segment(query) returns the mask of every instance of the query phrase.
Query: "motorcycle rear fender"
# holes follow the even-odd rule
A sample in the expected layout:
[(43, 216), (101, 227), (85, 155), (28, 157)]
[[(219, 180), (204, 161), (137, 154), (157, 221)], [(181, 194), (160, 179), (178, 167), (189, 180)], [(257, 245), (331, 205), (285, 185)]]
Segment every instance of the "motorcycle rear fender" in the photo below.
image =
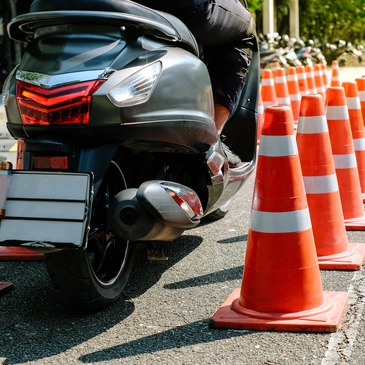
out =
[(104, 178), (110, 162), (116, 154), (119, 144), (117, 143), (111, 143), (94, 146), (76, 146), (70, 143), (65, 139), (38, 138), (33, 140), (26, 140), (23, 149), (22, 156), (23, 170), (33, 170), (32, 159), (33, 155), (63, 155), (68, 157), (69, 159), (72, 171), (81, 172), (79, 173), (93, 171), (93, 182), (95, 193), (96, 193)]

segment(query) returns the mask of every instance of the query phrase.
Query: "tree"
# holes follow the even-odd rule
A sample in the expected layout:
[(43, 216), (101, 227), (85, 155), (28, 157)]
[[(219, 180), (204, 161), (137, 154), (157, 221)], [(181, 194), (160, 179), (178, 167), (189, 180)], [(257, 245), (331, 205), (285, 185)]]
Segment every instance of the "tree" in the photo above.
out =
[[(332, 42), (338, 39), (343, 39), (355, 43), (359, 43), (364, 40), (364, 31), (363, 20), (365, 12), (365, 0), (299, 0), (300, 16), (300, 35), (305, 38), (318, 39), (323, 43)], [(277, 31), (282, 34), (288, 33), (288, 15), (290, 7), (290, 0), (275, 0), (276, 10)], [(250, 10), (256, 14), (258, 32), (261, 28), (262, 16), (262, 0), (248, 0)]]

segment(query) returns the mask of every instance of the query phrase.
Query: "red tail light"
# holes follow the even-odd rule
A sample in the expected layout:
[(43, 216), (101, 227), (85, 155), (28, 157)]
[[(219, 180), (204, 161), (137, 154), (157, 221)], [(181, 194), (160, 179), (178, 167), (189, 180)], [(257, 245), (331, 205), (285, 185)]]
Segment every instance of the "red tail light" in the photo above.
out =
[(89, 118), (91, 99), (92, 95), (101, 85), (105, 81), (101, 80), (94, 80), (81, 83), (47, 89), (20, 81), (17, 82), (17, 100), (23, 124), (28, 125), (46, 126), (53, 125), (85, 125), (89, 123)]
[(48, 169), (63, 170), (67, 170), (69, 166), (69, 162), (67, 157), (65, 156), (53, 156), (49, 157), (45, 156), (37, 156), (33, 157), (33, 167), (36, 169)]

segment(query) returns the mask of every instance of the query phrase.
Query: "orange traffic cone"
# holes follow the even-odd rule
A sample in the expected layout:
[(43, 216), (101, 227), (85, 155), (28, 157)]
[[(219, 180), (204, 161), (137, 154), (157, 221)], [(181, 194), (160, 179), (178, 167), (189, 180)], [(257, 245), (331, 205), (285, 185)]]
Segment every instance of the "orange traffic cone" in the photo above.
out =
[(327, 65), (322, 63), (321, 65), (320, 63), (320, 65), (322, 69), (323, 80), (323, 84), (324, 84), (326, 90), (329, 86), (329, 79), (328, 74)]
[(316, 88), (318, 94), (322, 95), (323, 98), (325, 98), (326, 94), (326, 90), (325, 85), (323, 79), (323, 73), (321, 65), (317, 64), (315, 64), (314, 67), (314, 76)]
[(272, 68), (271, 68), (273, 75), (274, 78), (275, 76), (275, 74), (278, 69), (281, 68), (281, 67), (279, 62), (274, 62)]
[(13, 284), (9, 282), (0, 282), (0, 295), (2, 295), (12, 290), (13, 288)]
[(340, 194), (346, 229), (351, 230), (361, 230), (365, 229), (365, 224), (364, 209), (362, 200), (360, 183), (351, 129), (344, 88), (331, 86), (327, 90), (327, 110), (326, 112), (331, 143)]
[(290, 109), (286, 106), (271, 106), (265, 110), (265, 121), (260, 144), (249, 231), (245, 263), (241, 288), (236, 288), (212, 318), (211, 326), (221, 328), (297, 331), (306, 332), (334, 332), (339, 326), (345, 310), (348, 297), (347, 292), (323, 292), (322, 284), (299, 159)]
[(45, 256), (41, 253), (36, 252), (26, 248), (20, 247), (0, 247), (0, 262), (3, 261), (43, 261)]
[(283, 68), (278, 68), (275, 73), (274, 81), (274, 85), (277, 99), (277, 104), (280, 105), (288, 105), (291, 109), (291, 103), (288, 88), (285, 72)]
[(332, 74), (330, 86), (341, 86), (341, 77), (340, 73), (339, 64), (337, 60), (333, 60), (332, 63)]
[(257, 141), (258, 145), (260, 143), (261, 131), (263, 125), (264, 109), (264, 105), (262, 99), (261, 93), (259, 93), (258, 104), (258, 124), (257, 137)]
[(308, 87), (307, 78), (305, 68), (304, 66), (298, 66), (296, 69), (297, 73), (299, 88), (301, 96), (309, 94)]
[(271, 70), (269, 69), (264, 69), (263, 71), (262, 69), (261, 82), (261, 93), (264, 106), (264, 110), (268, 106), (277, 104), (277, 100), (274, 82), (273, 74)]
[(299, 113), (300, 109), (301, 95), (300, 93), (298, 79), (295, 67), (289, 67), (288, 69), (287, 80), (289, 95), (291, 102), (291, 106), (293, 114), (294, 127), (296, 128), (298, 123)]
[(305, 68), (307, 80), (308, 88), (308, 93), (311, 94), (317, 94), (317, 91), (315, 81), (314, 71), (312, 66), (308, 65), (306, 65)]
[(364, 123), (365, 123), (365, 77), (361, 77), (363, 78), (356, 78), (355, 81), (357, 84), (359, 95), (361, 110)]
[(360, 184), (363, 202), (364, 202), (365, 198), (365, 135), (364, 124), (362, 115), (360, 102), (358, 90), (356, 82), (344, 82), (343, 85), (345, 92), (351, 128), (357, 164), (360, 182)]
[(318, 94), (303, 96), (298, 125), (297, 137), (296, 137), (306, 193), (318, 259), (320, 269), (351, 270), (360, 270), (365, 254), (365, 244), (349, 243), (347, 238), (336, 174), (328, 130), (323, 98)]

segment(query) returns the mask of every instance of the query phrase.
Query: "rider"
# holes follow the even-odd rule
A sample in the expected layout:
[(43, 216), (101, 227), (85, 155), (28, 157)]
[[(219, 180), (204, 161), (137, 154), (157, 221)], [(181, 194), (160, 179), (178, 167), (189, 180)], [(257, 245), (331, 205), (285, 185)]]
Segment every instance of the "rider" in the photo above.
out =
[[(141, 4), (159, 10), (167, 12), (181, 19), (191, 31), (199, 43), (203, 46), (204, 60), (207, 65), (211, 78), (215, 103), (215, 123), (218, 134), (221, 135), (224, 126), (237, 104), (240, 94), (245, 82), (250, 63), (254, 45), (255, 23), (249, 11), (245, 0), (245, 6), (238, 0), (134, 0)], [(223, 148), (232, 167), (240, 164), (240, 158), (234, 154), (222, 143)]]

